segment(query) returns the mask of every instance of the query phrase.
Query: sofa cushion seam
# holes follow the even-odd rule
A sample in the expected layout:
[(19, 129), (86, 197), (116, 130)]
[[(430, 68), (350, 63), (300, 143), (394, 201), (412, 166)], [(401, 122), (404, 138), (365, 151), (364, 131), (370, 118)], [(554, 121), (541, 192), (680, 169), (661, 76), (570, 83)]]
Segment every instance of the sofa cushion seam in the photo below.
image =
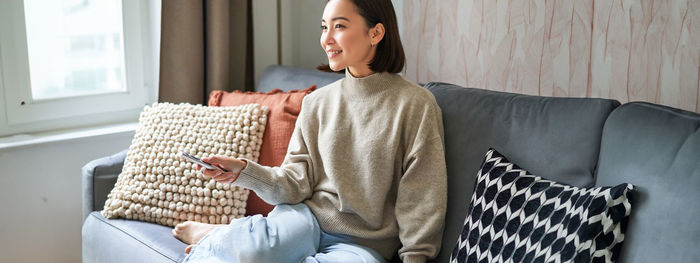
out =
[(141, 243), (150, 249), (159, 254), (175, 262), (179, 262), (177, 260), (172, 258), (165, 254), (155, 249), (151, 246), (142, 241), (131, 234), (114, 225), (110, 223), (105, 219), (104, 220), (99, 217), (98, 217), (93, 214), (90, 215), (101, 221), (114, 228), (127, 235), (133, 239)]

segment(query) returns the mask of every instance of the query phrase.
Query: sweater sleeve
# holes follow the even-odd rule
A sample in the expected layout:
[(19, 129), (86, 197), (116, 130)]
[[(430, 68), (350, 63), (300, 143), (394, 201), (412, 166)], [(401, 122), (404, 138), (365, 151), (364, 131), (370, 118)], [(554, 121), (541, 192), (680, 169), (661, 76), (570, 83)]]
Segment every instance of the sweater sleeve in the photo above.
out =
[(302, 128), (304, 121), (304, 106), (296, 122), (295, 128), (292, 134), (285, 159), (280, 167), (267, 167), (246, 159), (247, 165), (241, 172), (234, 184), (235, 185), (253, 190), (261, 199), (268, 203), (273, 205), (282, 204), (294, 204), (299, 203), (311, 197), (314, 182), (313, 177), (313, 164), (302, 132)]
[(399, 235), (402, 245), (399, 251), (399, 255), (403, 262), (424, 262), (428, 259), (436, 256), (440, 249), (446, 209), (447, 189), (447, 181), (441, 112), (433, 109), (433, 114), (428, 114), (430, 125), (421, 124), (421, 128), (416, 140), (404, 163), (404, 172), (399, 183), (395, 214), (399, 227)]

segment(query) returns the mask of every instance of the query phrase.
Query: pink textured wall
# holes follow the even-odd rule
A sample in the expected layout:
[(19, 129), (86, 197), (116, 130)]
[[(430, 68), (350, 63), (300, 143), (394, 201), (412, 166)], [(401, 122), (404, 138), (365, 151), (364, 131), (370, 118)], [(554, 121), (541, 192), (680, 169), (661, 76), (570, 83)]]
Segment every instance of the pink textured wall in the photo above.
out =
[(537, 0), (506, 1), (488, 0), (403, 0), (403, 41), (407, 59), (406, 78), (419, 82), (440, 81), (471, 87), (545, 96), (599, 97), (616, 99), (622, 102), (645, 101), (667, 105), (700, 113), (700, 0)]

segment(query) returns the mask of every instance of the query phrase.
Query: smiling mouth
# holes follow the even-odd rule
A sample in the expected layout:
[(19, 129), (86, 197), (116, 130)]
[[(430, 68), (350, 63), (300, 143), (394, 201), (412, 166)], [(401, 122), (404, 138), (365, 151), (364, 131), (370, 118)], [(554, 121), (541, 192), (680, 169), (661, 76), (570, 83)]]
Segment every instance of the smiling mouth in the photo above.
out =
[(336, 56), (341, 53), (342, 53), (342, 50), (336, 50), (334, 51), (328, 51), (326, 52), (328, 57), (331, 58)]

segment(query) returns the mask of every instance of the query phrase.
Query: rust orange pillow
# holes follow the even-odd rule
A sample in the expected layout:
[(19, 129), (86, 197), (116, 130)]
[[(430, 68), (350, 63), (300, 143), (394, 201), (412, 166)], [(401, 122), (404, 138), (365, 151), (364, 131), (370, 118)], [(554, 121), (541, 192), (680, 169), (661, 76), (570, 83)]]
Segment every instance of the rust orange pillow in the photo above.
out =
[[(267, 166), (277, 166), (281, 165), (285, 157), (289, 142), (294, 129), (295, 123), (301, 108), (302, 101), (305, 95), (309, 94), (316, 89), (316, 84), (304, 90), (294, 90), (287, 92), (277, 89), (266, 93), (254, 92), (242, 92), (238, 91), (228, 92), (218, 90), (210, 92), (208, 106), (235, 106), (253, 103), (268, 107), (270, 109), (268, 118), (267, 127), (264, 132), (258, 163)], [(266, 203), (262, 200), (251, 190), (247, 202), (246, 215), (262, 214), (266, 216), (274, 207)]]

